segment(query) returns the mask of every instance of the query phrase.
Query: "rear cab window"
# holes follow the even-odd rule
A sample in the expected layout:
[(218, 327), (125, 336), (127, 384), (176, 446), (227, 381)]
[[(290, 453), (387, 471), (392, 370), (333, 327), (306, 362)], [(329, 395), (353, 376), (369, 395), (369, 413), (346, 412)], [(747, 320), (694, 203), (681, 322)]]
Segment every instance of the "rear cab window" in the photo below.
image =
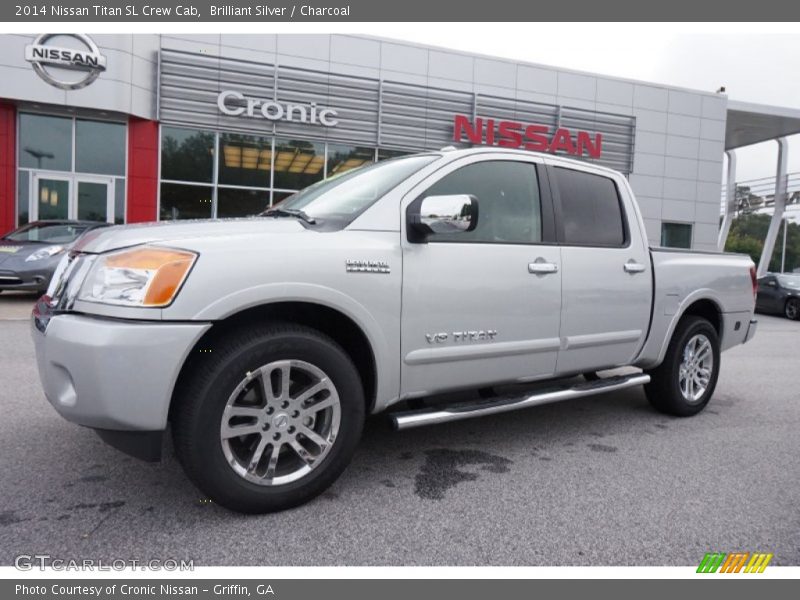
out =
[(555, 179), (554, 183), (560, 203), (560, 242), (567, 245), (610, 247), (622, 247), (628, 244), (628, 232), (623, 209), (617, 186), (613, 179), (604, 176), (564, 167), (554, 167), (549, 171)]

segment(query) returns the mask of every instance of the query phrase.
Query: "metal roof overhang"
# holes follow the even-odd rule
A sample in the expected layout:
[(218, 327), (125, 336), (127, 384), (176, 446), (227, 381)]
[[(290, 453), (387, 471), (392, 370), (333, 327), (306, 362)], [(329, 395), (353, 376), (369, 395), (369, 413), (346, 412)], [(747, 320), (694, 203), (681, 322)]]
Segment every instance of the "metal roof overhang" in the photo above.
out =
[(794, 134), (800, 133), (800, 109), (751, 103), (729, 100), (728, 104), (725, 145), (725, 151)]

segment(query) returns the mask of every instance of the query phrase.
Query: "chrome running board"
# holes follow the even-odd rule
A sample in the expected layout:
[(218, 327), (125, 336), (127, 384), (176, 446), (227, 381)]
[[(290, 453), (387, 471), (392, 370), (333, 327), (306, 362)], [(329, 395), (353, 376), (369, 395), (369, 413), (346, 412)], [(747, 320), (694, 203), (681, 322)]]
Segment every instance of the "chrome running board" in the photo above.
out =
[(394, 429), (403, 430), (428, 425), (466, 419), (481, 416), (503, 413), (525, 408), (644, 385), (650, 381), (650, 376), (641, 372), (629, 375), (613, 376), (592, 381), (582, 382), (575, 385), (549, 389), (539, 392), (511, 395), (472, 402), (466, 402), (394, 413), (390, 415)]

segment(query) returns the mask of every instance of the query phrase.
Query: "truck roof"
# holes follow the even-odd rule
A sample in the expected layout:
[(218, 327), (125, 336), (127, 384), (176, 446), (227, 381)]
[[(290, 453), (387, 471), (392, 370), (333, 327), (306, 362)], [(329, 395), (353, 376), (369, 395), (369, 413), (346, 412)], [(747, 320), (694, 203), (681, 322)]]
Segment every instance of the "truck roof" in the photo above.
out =
[(555, 154), (508, 148), (493, 146), (477, 146), (466, 148), (457, 148), (454, 146), (446, 146), (439, 150), (439, 154), (451, 156), (453, 155), (464, 156), (492, 153), (513, 154), (517, 154), (521, 156), (538, 156), (576, 167), (591, 167), (591, 168), (604, 171), (610, 174), (623, 175), (618, 171), (589, 161), (570, 158)]

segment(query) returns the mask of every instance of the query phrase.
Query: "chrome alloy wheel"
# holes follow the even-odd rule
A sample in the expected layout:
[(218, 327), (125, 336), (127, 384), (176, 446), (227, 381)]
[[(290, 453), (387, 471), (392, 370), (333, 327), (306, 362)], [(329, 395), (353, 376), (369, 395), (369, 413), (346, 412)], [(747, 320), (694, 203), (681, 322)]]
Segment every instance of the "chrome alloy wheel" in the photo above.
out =
[(341, 414), (340, 401), (336, 388), (324, 372), (312, 364), (298, 360), (283, 360), (269, 363), (247, 374), (230, 396), (223, 412), (220, 429), (220, 440), (227, 462), (236, 473), (248, 481), (264, 486), (277, 486), (298, 480), (316, 468), (330, 452), (339, 430)]
[(679, 368), (679, 386), (683, 398), (690, 403), (696, 403), (702, 398), (710, 383), (714, 365), (714, 356), (710, 340), (703, 334), (697, 334), (690, 338), (683, 350), (683, 358)]

